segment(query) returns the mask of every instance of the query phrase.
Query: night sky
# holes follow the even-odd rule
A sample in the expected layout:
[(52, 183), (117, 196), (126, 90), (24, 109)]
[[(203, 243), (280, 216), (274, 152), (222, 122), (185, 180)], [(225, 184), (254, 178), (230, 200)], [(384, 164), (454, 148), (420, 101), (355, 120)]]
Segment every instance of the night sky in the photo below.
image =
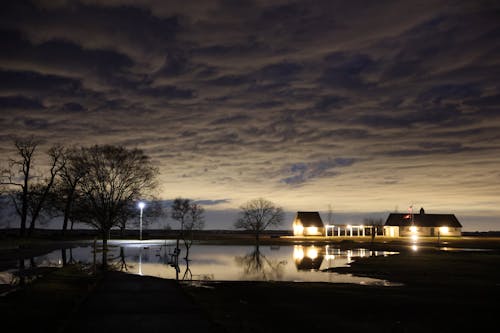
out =
[(337, 222), (361, 222), (363, 217), (386, 217), (388, 212), (424, 207), (428, 213), (455, 213), (467, 230), (500, 230), (500, 5), (498, 1), (256, 1), (245, 0), (197, 1), (126, 0), (94, 1), (41, 0), (37, 1), (2, 1), (0, 13), (0, 153), (3, 161), (13, 153), (11, 135), (33, 135), (45, 141), (42, 150), (55, 143), (70, 145), (114, 144), (143, 149), (160, 169), (160, 187), (156, 193), (162, 200), (182, 196), (203, 201), (207, 210), (207, 228), (230, 227), (235, 217), (235, 209), (245, 201), (262, 196), (284, 207), (285, 211), (316, 210), (325, 212), (331, 204)]

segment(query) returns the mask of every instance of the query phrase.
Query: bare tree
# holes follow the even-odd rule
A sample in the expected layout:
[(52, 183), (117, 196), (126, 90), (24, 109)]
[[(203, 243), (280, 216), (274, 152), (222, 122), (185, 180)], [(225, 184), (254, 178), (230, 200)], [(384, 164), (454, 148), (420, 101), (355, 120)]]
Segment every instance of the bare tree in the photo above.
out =
[(278, 226), (282, 224), (284, 219), (284, 213), (282, 208), (277, 206), (272, 202), (262, 198), (258, 198), (247, 202), (240, 207), (241, 211), (240, 211), (238, 220), (234, 224), (235, 228), (247, 230), (253, 232), (256, 238), (257, 242), (261, 233), (268, 228), (272, 226)]
[(332, 205), (330, 204), (328, 205), (327, 220), (328, 224), (331, 225), (333, 224), (333, 212)]
[(203, 229), (205, 224), (204, 217), (204, 209), (201, 205), (194, 203), (189, 203), (189, 209), (185, 223), (184, 227), (185, 231), (183, 239), (186, 249), (186, 259), (188, 261), (189, 251), (194, 239), (194, 235), (197, 230)]
[[(186, 251), (186, 255), (184, 258), (186, 262), (186, 270), (183, 279), (191, 276), (189, 265), (189, 252), (193, 242), (195, 231), (203, 229), (204, 225), (204, 210), (202, 206), (191, 201), (190, 199), (176, 198), (173, 202), (171, 208), (171, 217), (175, 220), (179, 221), (181, 225), (180, 235), (177, 239), (176, 248), (179, 249), (179, 238), (182, 238)], [(178, 262), (178, 257), (174, 259)]]
[(26, 228), (28, 216), (29, 192), (32, 177), (31, 172), (32, 172), (34, 153), (39, 143), (39, 142), (32, 137), (25, 139), (16, 139), (14, 142), (19, 158), (10, 160), (8, 169), (2, 171), (2, 180), (1, 184), (10, 188), (10, 196), (17, 212), (20, 217), (20, 235), (24, 236), (26, 232)]
[(171, 206), (171, 216), (172, 218), (180, 223), (180, 237), (182, 237), (183, 236), (184, 228), (185, 221), (189, 213), (191, 201), (188, 199), (180, 198), (181, 197), (174, 199), (174, 200)]
[(65, 162), (64, 161), (63, 150), (62, 146), (57, 145), (51, 148), (50, 147), (48, 154), (50, 158), (50, 164), (49, 175), (43, 183), (38, 184), (39, 190), (36, 197), (32, 195), (32, 200), (29, 201), (32, 203), (31, 216), (31, 220), (29, 228), (29, 233), (31, 234), (35, 227), (36, 222), (39, 217), (42, 210), (43, 209), (56, 178), (56, 177), (64, 166)]
[(78, 194), (77, 189), (78, 184), (85, 174), (86, 170), (81, 168), (80, 158), (81, 156), (77, 148), (71, 148), (64, 151), (63, 162), (61, 164), (60, 177), (60, 181), (56, 187), (57, 197), (61, 204), (61, 208), (63, 212), (62, 234), (64, 235), (68, 227), (68, 222), (71, 221), (71, 228), (72, 230), (74, 221), (71, 217), (74, 203)]
[(106, 267), (107, 242), (110, 229), (118, 224), (121, 217), (129, 211), (130, 204), (144, 196), (147, 191), (153, 189), (156, 185), (155, 180), (157, 169), (152, 164), (148, 156), (138, 149), (129, 150), (123, 147), (111, 146), (96, 146), (88, 148), (82, 148), (78, 167), (85, 169), (85, 174), (81, 179), (79, 185), (82, 197), (79, 203), (79, 220), (92, 226), (100, 231), (103, 241), (103, 266)]

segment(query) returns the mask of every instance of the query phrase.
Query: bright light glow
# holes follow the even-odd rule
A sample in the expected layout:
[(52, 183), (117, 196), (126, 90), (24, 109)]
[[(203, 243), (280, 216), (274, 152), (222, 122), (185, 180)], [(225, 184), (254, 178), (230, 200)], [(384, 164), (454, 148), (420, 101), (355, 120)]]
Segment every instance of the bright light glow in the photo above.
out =
[(307, 233), (311, 235), (316, 235), (318, 232), (318, 228), (316, 227), (308, 227), (307, 229)]
[(414, 244), (413, 246), (412, 244), (412, 249), (414, 252), (418, 251), (418, 246)]
[(139, 202), (138, 205), (139, 208), (142, 209), (145, 207), (145, 203), (143, 202)]
[(304, 251), (302, 246), (294, 246), (293, 256), (294, 260), (299, 261), (303, 259), (304, 257)]
[(443, 235), (444, 234), (449, 232), (449, 228), (445, 226), (444, 227), (440, 227), (440, 231)]
[(294, 231), (294, 235), (297, 236), (302, 236), (304, 232), (304, 228), (301, 224), (297, 224), (293, 226)]
[(411, 238), (414, 242), (418, 241), (418, 236), (416, 235), (412, 235)]
[(318, 251), (315, 247), (311, 247), (307, 249), (307, 257), (308, 257), (313, 260), (317, 258), (318, 256)]
[(415, 226), (411, 226), (410, 228), (410, 232), (415, 233), (417, 232), (417, 227)]
[(347, 228), (350, 229), (353, 227), (351, 225), (347, 225)]

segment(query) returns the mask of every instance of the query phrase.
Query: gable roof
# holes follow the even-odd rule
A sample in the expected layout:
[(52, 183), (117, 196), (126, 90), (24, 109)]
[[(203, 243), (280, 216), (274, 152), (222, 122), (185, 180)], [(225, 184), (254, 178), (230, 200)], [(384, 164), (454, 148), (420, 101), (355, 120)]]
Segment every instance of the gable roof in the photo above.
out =
[(300, 221), (304, 227), (313, 227), (324, 228), (324, 225), (320, 216), (318, 212), (308, 212), (298, 211), (294, 221), (300, 220)]
[[(462, 226), (454, 214), (413, 214), (413, 220), (415, 226), (424, 227), (440, 227), (444, 226), (456, 228), (461, 228)], [(410, 214), (391, 213), (388, 217), (385, 224), (387, 226), (412, 226), (412, 219)]]

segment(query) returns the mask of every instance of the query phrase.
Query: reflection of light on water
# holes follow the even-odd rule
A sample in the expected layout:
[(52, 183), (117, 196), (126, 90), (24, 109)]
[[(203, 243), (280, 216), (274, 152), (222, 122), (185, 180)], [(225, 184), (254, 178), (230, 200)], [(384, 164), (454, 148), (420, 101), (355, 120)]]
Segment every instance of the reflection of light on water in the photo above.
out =
[(418, 242), (418, 235), (412, 235), (411, 237), (412, 241), (416, 242), (417, 240)]
[[(280, 263), (280, 275), (274, 274), (266, 277), (278, 281), (322, 282), (341, 283), (350, 283), (383, 284), (384, 280), (362, 278), (346, 274), (341, 274), (325, 271), (338, 267), (344, 267), (357, 258), (370, 256), (374, 254), (366, 249), (352, 249), (347, 251), (330, 246), (283, 245), (272, 249), (266, 246), (261, 246), (260, 251), (263, 257), (271, 263)], [(235, 264), (235, 256), (244, 257), (256, 250), (253, 246), (239, 245), (227, 245), (223, 246), (194, 244), (190, 252), (190, 262), (189, 267), (195, 279), (206, 279), (206, 277), (216, 281), (236, 281), (244, 279), (251, 280), (255, 277), (251, 275), (242, 275), (242, 267)], [(171, 279), (175, 279), (176, 273), (175, 268), (168, 264), (169, 254), (175, 244), (162, 241), (145, 247), (144, 244), (120, 242), (119, 246), (124, 248), (122, 254), (119, 247), (110, 247), (108, 255), (110, 266), (114, 264), (119, 268), (123, 261), (132, 273)], [(75, 262), (92, 263), (93, 259), (92, 246), (73, 248), (71, 260)], [(58, 264), (61, 259), (61, 251), (57, 250), (47, 255), (35, 258), (38, 267)], [(318, 266), (311, 270), (297, 270), (297, 260), (309, 260)], [(182, 255), (179, 259), (179, 267), (182, 275), (186, 268)], [(381, 251), (376, 251), (377, 255), (385, 255), (388, 253)], [(29, 259), (26, 263), (26, 267), (30, 266)]]
[(296, 260), (302, 260), (304, 257), (304, 251), (303, 247), (299, 245), (295, 245), (294, 248), (293, 255), (293, 259)]
[(418, 247), (415, 243), (413, 246), (412, 244), (412, 249), (414, 252), (418, 251)]
[(309, 258), (314, 260), (315, 259), (318, 257), (318, 251), (314, 246), (310, 248), (307, 251), (307, 257), (309, 257)]

